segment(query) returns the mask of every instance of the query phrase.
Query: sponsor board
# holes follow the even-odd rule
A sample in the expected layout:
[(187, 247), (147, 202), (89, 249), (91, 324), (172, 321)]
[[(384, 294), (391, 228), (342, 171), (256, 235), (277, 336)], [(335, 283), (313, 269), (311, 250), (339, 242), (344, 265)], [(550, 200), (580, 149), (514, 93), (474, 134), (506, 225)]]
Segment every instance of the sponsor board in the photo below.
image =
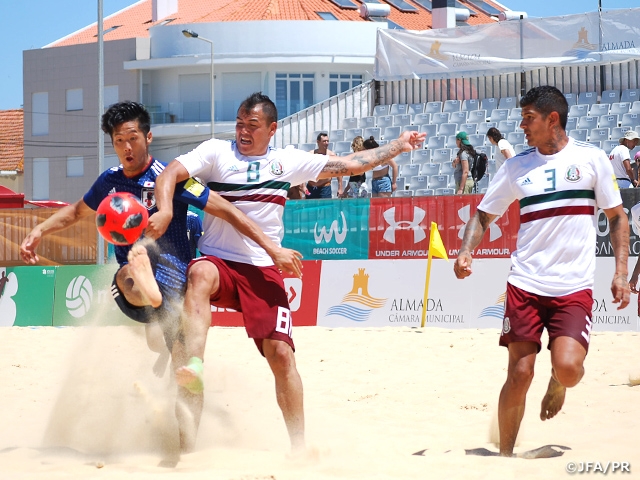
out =
[(0, 267), (0, 326), (52, 326), (52, 318), (54, 291), (54, 285), (57, 267), (47, 266), (38, 267), (32, 266), (22, 267)]

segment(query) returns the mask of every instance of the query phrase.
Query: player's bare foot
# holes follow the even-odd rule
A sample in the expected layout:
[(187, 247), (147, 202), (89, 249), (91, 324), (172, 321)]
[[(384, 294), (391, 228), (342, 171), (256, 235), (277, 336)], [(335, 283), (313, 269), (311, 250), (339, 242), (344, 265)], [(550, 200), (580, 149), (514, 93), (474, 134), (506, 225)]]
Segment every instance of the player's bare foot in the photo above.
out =
[(553, 418), (561, 409), (565, 400), (566, 388), (562, 385), (551, 375), (547, 391), (541, 403), (541, 408), (540, 417), (542, 421)]
[(192, 357), (187, 365), (177, 368), (175, 373), (176, 377), (176, 383), (193, 394), (198, 394), (202, 393), (204, 388), (203, 381), (203, 361), (197, 357)]
[(162, 302), (162, 296), (154, 276), (146, 249), (144, 246), (136, 244), (130, 250), (128, 256), (129, 272), (134, 282), (134, 288), (138, 291), (144, 302), (156, 308), (160, 306)]

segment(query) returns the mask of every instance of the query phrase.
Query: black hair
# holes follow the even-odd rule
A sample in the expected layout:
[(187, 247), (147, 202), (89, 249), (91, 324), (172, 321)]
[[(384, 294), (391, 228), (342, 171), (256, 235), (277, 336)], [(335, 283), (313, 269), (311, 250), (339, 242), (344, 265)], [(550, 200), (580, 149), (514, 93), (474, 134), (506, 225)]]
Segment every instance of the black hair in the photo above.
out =
[(131, 121), (137, 121), (139, 128), (145, 136), (149, 133), (151, 126), (150, 116), (143, 104), (131, 101), (124, 101), (111, 105), (108, 109), (102, 116), (101, 123), (102, 130), (112, 138), (114, 130), (120, 124)]
[(504, 138), (500, 131), (496, 128), (492, 127), (487, 130), (486, 135), (488, 137), (492, 139), (497, 143), (503, 138)]
[(238, 112), (248, 112), (260, 104), (268, 124), (270, 124), (277, 121), (278, 115), (276, 106), (268, 96), (262, 94), (262, 92), (254, 92), (243, 101), (238, 108)]
[(542, 114), (546, 118), (551, 112), (558, 112), (561, 128), (566, 129), (567, 120), (569, 107), (566, 99), (560, 90), (553, 86), (545, 85), (532, 88), (520, 99), (520, 104), (523, 108), (530, 105)]
[(322, 137), (328, 137), (328, 133), (326, 132), (320, 132), (317, 136), (317, 141), (320, 141)]
[(475, 148), (474, 149), (473, 145), (468, 145), (464, 144), (461, 142), (459, 154), (460, 153), (463, 151), (466, 151), (470, 156), (475, 157), (476, 153)]
[(363, 145), (365, 149), (373, 149), (379, 147), (379, 145), (375, 140), (373, 136), (370, 136), (370, 138), (364, 141), (363, 144)]

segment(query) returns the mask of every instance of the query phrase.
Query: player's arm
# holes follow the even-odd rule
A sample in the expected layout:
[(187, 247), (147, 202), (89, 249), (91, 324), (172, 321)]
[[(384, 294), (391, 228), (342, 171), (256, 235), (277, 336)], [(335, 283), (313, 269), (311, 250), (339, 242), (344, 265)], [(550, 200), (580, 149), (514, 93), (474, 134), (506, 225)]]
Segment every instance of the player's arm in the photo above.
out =
[[(616, 264), (614, 276), (611, 286), (611, 290), (613, 295), (613, 303), (619, 303), (618, 310), (625, 308), (629, 304), (630, 294), (630, 288), (627, 280), (628, 272), (629, 230), (628, 219), (621, 204), (610, 209), (603, 209), (610, 223), (610, 237), (614, 252)], [(634, 270), (634, 274), (638, 267)]]
[(43, 222), (37, 225), (24, 239), (20, 247), (20, 253), (21, 257), (25, 263), (34, 265), (40, 260), (36, 253), (36, 249), (40, 242), (43, 236), (62, 230), (76, 223), (82, 218), (95, 212), (81, 199), (71, 205), (65, 206)]
[(393, 159), (389, 159), (388, 163), (392, 170), (391, 184), (392, 186), (392, 192), (395, 192), (397, 188), (397, 183), (398, 171), (399, 171), (397, 163)]
[(156, 204), (158, 211), (149, 218), (148, 224), (145, 230), (145, 236), (154, 239), (161, 237), (166, 231), (173, 217), (173, 199), (177, 183), (187, 180), (190, 176), (185, 167), (180, 163), (175, 160), (170, 163), (156, 179), (155, 188)]
[(454, 273), (459, 280), (467, 277), (472, 274), (471, 266), (472, 260), (471, 251), (477, 247), (481, 241), (488, 227), (499, 215), (496, 215), (487, 213), (481, 210), (477, 210), (475, 214), (467, 224), (459, 253), (454, 265)]
[(377, 148), (361, 151), (345, 156), (340, 157), (334, 156), (330, 157), (317, 179), (343, 176), (347, 176), (358, 175), (370, 170), (377, 166), (384, 164), (401, 153), (411, 151), (417, 149), (423, 142), (426, 137), (426, 133), (411, 132), (407, 131), (402, 134), (399, 138), (391, 141), (387, 144)]
[(637, 181), (634, 174), (633, 170), (631, 166), (630, 159), (627, 159), (623, 161), (623, 165), (629, 179), (635, 187), (636, 185), (637, 187)]

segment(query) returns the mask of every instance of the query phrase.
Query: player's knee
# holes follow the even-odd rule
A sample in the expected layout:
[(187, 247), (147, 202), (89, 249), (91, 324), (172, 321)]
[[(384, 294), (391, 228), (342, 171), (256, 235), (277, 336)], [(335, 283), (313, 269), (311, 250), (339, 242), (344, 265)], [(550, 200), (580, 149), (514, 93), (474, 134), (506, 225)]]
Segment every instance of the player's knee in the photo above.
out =
[(568, 359), (563, 361), (554, 363), (553, 368), (555, 377), (558, 382), (565, 387), (569, 388), (578, 384), (584, 374), (584, 370), (582, 361)]
[[(205, 290), (208, 292), (217, 290), (217, 285), (219, 281), (219, 276), (217, 267), (210, 262), (204, 261), (195, 263), (188, 269), (188, 278), (189, 288)], [(215, 284), (216, 288), (212, 288)]]
[(274, 373), (287, 371), (295, 365), (295, 361), (293, 351), (287, 343), (279, 341), (276, 341), (271, 343), (270, 347), (265, 348), (265, 355)]
[(528, 388), (532, 381), (534, 376), (534, 369), (533, 365), (526, 362), (519, 362), (510, 372), (508, 376), (508, 380), (514, 387), (519, 388)]

